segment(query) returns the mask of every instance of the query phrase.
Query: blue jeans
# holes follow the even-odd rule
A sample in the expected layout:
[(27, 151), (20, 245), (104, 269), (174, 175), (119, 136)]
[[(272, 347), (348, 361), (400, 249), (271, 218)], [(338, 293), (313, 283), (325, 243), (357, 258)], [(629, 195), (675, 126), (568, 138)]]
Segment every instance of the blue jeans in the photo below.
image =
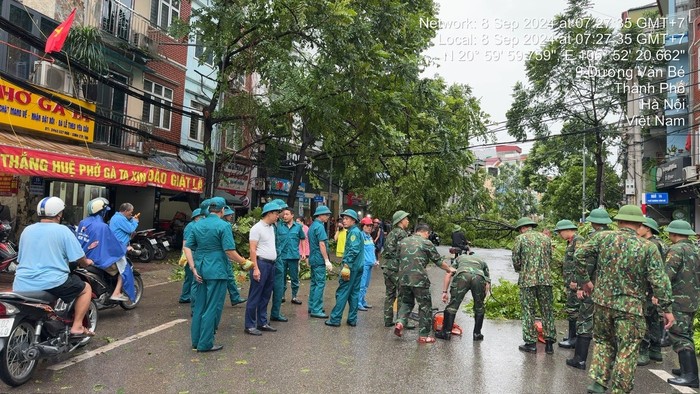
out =
[(260, 272), (260, 281), (251, 280), (245, 315), (245, 328), (254, 328), (266, 325), (268, 324), (267, 313), (267, 309), (272, 293), (274, 282), (274, 276), (275, 270), (274, 261), (264, 260), (258, 257), (258, 268)]
[(367, 303), (365, 298), (366, 294), (371, 278), (371, 271), (374, 265), (365, 265), (360, 283), (360, 289), (358, 302), (358, 306), (362, 307), (366, 307)]

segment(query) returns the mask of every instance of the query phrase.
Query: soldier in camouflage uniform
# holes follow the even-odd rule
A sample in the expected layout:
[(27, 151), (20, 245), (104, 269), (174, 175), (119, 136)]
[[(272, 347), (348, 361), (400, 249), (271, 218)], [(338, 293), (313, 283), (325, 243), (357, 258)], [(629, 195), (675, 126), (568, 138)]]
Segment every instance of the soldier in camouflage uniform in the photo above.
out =
[(673, 297), (673, 314), (677, 323), (669, 329), (670, 336), (673, 348), (678, 354), (680, 369), (671, 371), (679, 378), (671, 378), (666, 381), (672, 384), (697, 388), (699, 384), (698, 375), (698, 366), (693, 338), (694, 334), (694, 317), (699, 305), (698, 294), (700, 290), (700, 285), (697, 274), (700, 267), (700, 251), (687, 236), (695, 234), (689, 223), (683, 220), (674, 220), (666, 228), (673, 243), (668, 250), (666, 261), (666, 272), (671, 282)]
[(419, 343), (435, 343), (435, 338), (430, 336), (432, 325), (432, 303), (430, 289), (430, 281), (425, 267), (431, 262), (448, 272), (453, 274), (456, 270), (444, 261), (431, 241), (427, 240), (431, 230), (427, 224), (421, 224), (417, 226), (414, 234), (402, 240), (399, 244), (399, 257), (400, 261), (399, 278), (399, 298), (400, 302), (399, 317), (394, 330), (395, 335), (402, 336), (404, 326), (416, 300), (419, 307)]
[[(671, 286), (668, 277), (664, 272), (661, 257), (656, 247), (637, 236), (636, 231), (645, 220), (640, 208), (633, 205), (624, 205), (614, 219), (618, 222), (619, 230), (599, 232), (578, 248), (574, 255), (577, 265), (577, 282), (586, 294), (591, 294), (595, 305), (594, 316), (593, 336), (595, 340), (593, 359), (589, 374), (594, 382), (587, 387), (588, 393), (604, 393), (609, 383), (613, 393), (618, 392), (630, 392), (633, 388), (634, 375), (636, 370), (639, 347), (644, 334), (645, 324), (643, 317), (644, 299), (647, 283), (650, 283), (669, 327), (673, 324), (674, 318), (671, 312)], [(597, 281), (594, 288), (589, 276), (587, 259), (597, 257)]]
[(399, 259), (398, 250), (398, 246), (399, 242), (408, 236), (407, 229), (409, 222), (409, 213), (399, 210), (393, 214), (392, 222), (395, 227), (386, 237), (383, 254), (384, 260), (381, 266), (383, 273), (386, 288), (384, 306), (384, 323), (385, 327), (390, 327), (394, 325), (394, 303), (397, 298), (399, 289), (398, 282)]
[(567, 242), (564, 259), (562, 264), (563, 278), (567, 299), (565, 309), (568, 319), (568, 337), (558, 343), (559, 347), (571, 349), (575, 347), (576, 343), (576, 324), (579, 316), (579, 312), (581, 305), (581, 301), (577, 296), (577, 285), (575, 281), (575, 265), (573, 257), (577, 245), (583, 243), (584, 239), (577, 234), (577, 227), (569, 220), (564, 219), (559, 221), (553, 230), (563, 239)]
[[(594, 305), (590, 295), (586, 295), (581, 288), (581, 284), (577, 282), (577, 296), (581, 301), (576, 329), (577, 333), (577, 338), (574, 355), (571, 359), (566, 359), (566, 364), (575, 368), (586, 370), (586, 363), (592, 338)], [(589, 234), (589, 238), (598, 232), (609, 230), (608, 224), (613, 223), (606, 210), (602, 208), (598, 208), (591, 211), (589, 215), (586, 219), (586, 222), (590, 223), (593, 229)], [(586, 267), (590, 280), (595, 284), (596, 272), (598, 263), (597, 256), (587, 258)]]
[[(651, 287), (647, 286), (645, 309), (645, 319), (647, 327), (646, 333), (640, 345), (640, 352), (638, 360), (638, 366), (643, 366), (649, 364), (651, 360), (662, 361), (661, 342), (663, 319), (657, 306), (652, 303), (653, 293)], [(646, 218), (646, 221), (637, 229), (637, 234), (641, 237), (650, 241), (656, 246), (660, 253), (663, 261), (665, 261), (666, 251), (666, 247), (658, 236), (659, 230), (657, 222), (651, 218)]]
[(475, 324), (473, 332), (473, 340), (483, 340), (481, 329), (483, 325), (485, 311), (485, 307), (484, 303), (486, 295), (490, 288), (491, 278), (490, 280), (488, 266), (484, 260), (479, 257), (471, 255), (459, 255), (454, 261), (452, 265), (456, 270), (454, 276), (449, 272), (445, 274), (443, 286), (442, 299), (443, 303), (448, 302), (448, 286), (450, 290), (449, 303), (445, 309), (442, 330), (435, 333), (436, 337), (441, 339), (450, 340), (454, 320), (460, 304), (463, 300), (467, 293), (471, 290), (474, 302), (473, 311), (475, 315)]
[(553, 315), (553, 305), (552, 284), (550, 268), (552, 249), (550, 238), (532, 229), (538, 225), (527, 217), (519, 219), (515, 227), (520, 233), (516, 238), (512, 253), (512, 260), (515, 271), (520, 273), (518, 281), (522, 311), (522, 327), (524, 344), (519, 346), (519, 350), (527, 352), (536, 353), (537, 332), (535, 326), (536, 303), (539, 304), (546, 343), (545, 350), (547, 354), (552, 354), (556, 333)]

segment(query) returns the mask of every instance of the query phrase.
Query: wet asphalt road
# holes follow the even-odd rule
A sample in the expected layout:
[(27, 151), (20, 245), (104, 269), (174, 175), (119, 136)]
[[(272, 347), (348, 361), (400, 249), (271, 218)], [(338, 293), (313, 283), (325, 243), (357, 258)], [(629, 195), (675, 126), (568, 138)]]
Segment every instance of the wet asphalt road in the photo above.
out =
[[(243, 332), (244, 305), (233, 307), (226, 305), (216, 340), (225, 346), (223, 350), (215, 353), (198, 353), (190, 349), (189, 330), (189, 305), (177, 303), (181, 282), (166, 283), (171, 270), (166, 266), (149, 265), (144, 275), (146, 289), (142, 303), (133, 311), (124, 311), (119, 308), (100, 311), (97, 335), (85, 349), (73, 354), (42, 362), (30, 382), (19, 388), (13, 389), (0, 383), (0, 392), (35, 393), (220, 393), (310, 393), (327, 392), (360, 393), (432, 392), (439, 393), (584, 393), (589, 380), (585, 371), (575, 370), (563, 364), (573, 351), (555, 348), (555, 355), (545, 355), (541, 343), (537, 354), (523, 354), (516, 349), (521, 339), (520, 321), (485, 321), (483, 342), (472, 342), (473, 319), (461, 311), (455, 321), (465, 329), (465, 336), (430, 344), (417, 344), (417, 331), (407, 331), (403, 338), (394, 337), (392, 329), (383, 327), (381, 307), (384, 287), (380, 270), (375, 268), (367, 299), (376, 308), (360, 313), (358, 326), (326, 327), (322, 320), (309, 318), (306, 312), (308, 281), (302, 281), (300, 292), (304, 305), (283, 304), (282, 311), (291, 320), (286, 323), (272, 323), (280, 331), (253, 338)], [(669, 370), (677, 364), (670, 348), (664, 348), (665, 361), (638, 368), (635, 380), (635, 393), (673, 393), (678, 392), (649, 370)], [(508, 250), (479, 251), (489, 262), (493, 278), (518, 279), (511, 266)], [(430, 270), (434, 305), (443, 306), (439, 298), (443, 272), (433, 266)], [(169, 323), (169, 327), (106, 351), (106, 346), (116, 346), (122, 340)], [(326, 288), (326, 311), (332, 309), (337, 281), (329, 281)], [(72, 357), (89, 351), (98, 352), (92, 357), (72, 364)], [(566, 322), (558, 322), (561, 338)], [(67, 367), (56, 370), (66, 360)], [(440, 247), (441, 252), (447, 255), (447, 248)]]

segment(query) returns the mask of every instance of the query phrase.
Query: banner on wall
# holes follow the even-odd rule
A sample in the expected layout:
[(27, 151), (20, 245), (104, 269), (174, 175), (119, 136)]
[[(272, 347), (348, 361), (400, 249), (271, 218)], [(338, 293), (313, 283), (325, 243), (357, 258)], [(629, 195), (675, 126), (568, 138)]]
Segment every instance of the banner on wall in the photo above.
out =
[(6, 146), (0, 145), (0, 172), (15, 175), (27, 175), (72, 180), (77, 182), (117, 184), (131, 186), (146, 187), (150, 186), (173, 190), (195, 193), (202, 193), (204, 182), (203, 178), (197, 176), (164, 169), (100, 159), (70, 156), (37, 150)]
[(0, 174), (0, 196), (12, 196), (17, 194), (18, 190), (18, 181), (17, 177), (12, 175), (6, 174)]

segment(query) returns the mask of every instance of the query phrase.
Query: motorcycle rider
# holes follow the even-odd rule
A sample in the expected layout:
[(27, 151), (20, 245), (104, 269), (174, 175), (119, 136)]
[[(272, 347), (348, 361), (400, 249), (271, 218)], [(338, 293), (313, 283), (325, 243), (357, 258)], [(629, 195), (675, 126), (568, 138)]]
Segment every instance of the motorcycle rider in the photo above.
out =
[[(89, 201), (86, 205), (86, 211), (89, 215), (79, 223), (77, 233), (78, 240), (86, 254), (94, 263), (98, 267), (112, 276), (117, 275), (117, 283), (109, 300), (116, 301), (135, 301), (135, 293), (133, 272), (126, 260), (126, 250), (123, 245), (104, 221), (104, 217), (110, 209), (108, 199), (99, 197)], [(126, 291), (127, 297), (122, 294), (122, 290)]]
[[(454, 225), (453, 230), (451, 236), (452, 242), (451, 246), (460, 250), (468, 251), (469, 249), (467, 240), (462, 228), (458, 225)], [(457, 258), (460, 253), (456, 252), (454, 257)]]
[(26, 291), (45, 291), (69, 303), (75, 300), (74, 313), (74, 318), (70, 332), (74, 336), (94, 336), (94, 332), (81, 325), (90, 305), (92, 293), (92, 287), (75, 275), (70, 273), (70, 265), (75, 264), (81, 267), (86, 267), (94, 263), (87, 258), (75, 236), (69, 228), (60, 224), (66, 204), (59, 197), (45, 197), (37, 204), (37, 215), (40, 221), (29, 226), (22, 232), (19, 243), (18, 260), (22, 264), (17, 267), (13, 284), (13, 291), (21, 292)]

